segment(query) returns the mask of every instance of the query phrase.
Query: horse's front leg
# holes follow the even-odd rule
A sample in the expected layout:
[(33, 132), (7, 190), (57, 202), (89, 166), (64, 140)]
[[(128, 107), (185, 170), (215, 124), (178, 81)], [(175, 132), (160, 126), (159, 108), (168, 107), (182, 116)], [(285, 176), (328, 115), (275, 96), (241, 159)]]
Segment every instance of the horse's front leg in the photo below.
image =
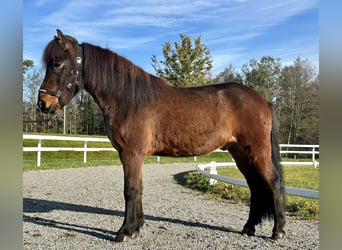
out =
[(126, 153), (126, 154), (119, 155), (123, 164), (124, 172), (124, 187), (125, 209), (125, 218), (123, 223), (115, 239), (116, 242), (121, 242), (126, 241), (130, 238), (133, 238), (139, 235), (140, 229), (144, 223), (144, 217), (142, 203), (142, 192), (143, 188), (142, 179), (142, 173), (143, 157)]

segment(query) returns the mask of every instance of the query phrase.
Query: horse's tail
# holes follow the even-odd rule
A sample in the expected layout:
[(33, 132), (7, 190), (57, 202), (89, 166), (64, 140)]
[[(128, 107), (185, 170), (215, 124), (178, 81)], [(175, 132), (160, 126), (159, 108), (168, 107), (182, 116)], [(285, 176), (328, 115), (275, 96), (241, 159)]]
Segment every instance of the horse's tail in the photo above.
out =
[(284, 182), (283, 173), (283, 169), (280, 163), (281, 158), (280, 154), (279, 139), (279, 130), (277, 118), (272, 104), (268, 103), (272, 114), (272, 121), (271, 138), (271, 142), (272, 152), (271, 150), (272, 157), (272, 161), (274, 168), (274, 169), (278, 174), (279, 179), (280, 177), (280, 181), (282, 192), (285, 191), (283, 189)]
[[(269, 219), (273, 218), (278, 220), (279, 214), (283, 214), (285, 208), (284, 189), (283, 170), (280, 161), (280, 154), (278, 125), (275, 112), (271, 104), (268, 105), (272, 114), (272, 124), (270, 136), (267, 140), (270, 139), (271, 149), (271, 162), (273, 163), (266, 166), (252, 166), (251, 171), (251, 176), (249, 179), (249, 183), (251, 194), (251, 210), (256, 218), (251, 218), (251, 224), (255, 223), (255, 225), (259, 223), (264, 219)], [(273, 173), (270, 180), (270, 176), (266, 176), (261, 172), (256, 169), (259, 167), (271, 167)], [(249, 220), (246, 225), (250, 222)]]
[(274, 171), (274, 180), (275, 187), (278, 192), (275, 192), (275, 196), (273, 196), (274, 202), (275, 200), (274, 214), (277, 218), (274, 217), (276, 221), (275, 226), (277, 231), (273, 231), (273, 237), (278, 237), (278, 235), (284, 235), (283, 227), (285, 223), (285, 217), (286, 203), (284, 195), (285, 194), (283, 169), (280, 163), (280, 159), (281, 159), (280, 155), (279, 136), (278, 121), (277, 121), (275, 112), (271, 104), (269, 104), (270, 109), (272, 114), (272, 127), (271, 132), (272, 160)]
[[(258, 175), (260, 177), (255, 179), (255, 183), (257, 187), (254, 190), (255, 195), (251, 197), (257, 205), (255, 206), (259, 207), (259, 215), (263, 218), (274, 218), (275, 214), (275, 209), (285, 210), (284, 192), (284, 188), (283, 171), (282, 167), (280, 163), (280, 155), (278, 123), (277, 121), (275, 112), (271, 104), (269, 102), (269, 107), (271, 111), (272, 115), (272, 125), (270, 138), (271, 144), (271, 159), (272, 163), (273, 173), (272, 181), (273, 187), (268, 186), (264, 181), (265, 177)], [(282, 204), (281, 207), (275, 207), (275, 199), (280, 200)], [(273, 188), (274, 188), (279, 192), (274, 192)], [(276, 196), (273, 194), (276, 193)]]

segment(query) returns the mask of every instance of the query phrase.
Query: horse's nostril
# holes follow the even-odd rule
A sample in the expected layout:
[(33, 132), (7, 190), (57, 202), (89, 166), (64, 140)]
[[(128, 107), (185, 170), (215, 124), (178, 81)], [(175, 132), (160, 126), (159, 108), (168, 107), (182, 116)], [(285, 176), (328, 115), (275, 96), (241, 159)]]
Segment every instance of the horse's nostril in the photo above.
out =
[(45, 105), (44, 101), (40, 100), (39, 99), (37, 104), (39, 108), (43, 111), (45, 109)]

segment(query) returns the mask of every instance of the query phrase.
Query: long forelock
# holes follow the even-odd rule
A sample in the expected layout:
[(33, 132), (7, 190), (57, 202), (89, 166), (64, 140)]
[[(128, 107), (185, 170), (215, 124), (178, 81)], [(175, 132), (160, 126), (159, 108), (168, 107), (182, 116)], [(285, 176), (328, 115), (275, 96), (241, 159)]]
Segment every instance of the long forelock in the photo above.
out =
[[(67, 59), (65, 52), (64, 53), (63, 49), (58, 43), (56, 39), (54, 39), (48, 43), (44, 50), (42, 60), (43, 60), (43, 64), (46, 66), (48, 62), (54, 59), (55, 60), (62, 60)], [(63, 36), (74, 45), (78, 44), (78, 41), (72, 37), (67, 35)]]

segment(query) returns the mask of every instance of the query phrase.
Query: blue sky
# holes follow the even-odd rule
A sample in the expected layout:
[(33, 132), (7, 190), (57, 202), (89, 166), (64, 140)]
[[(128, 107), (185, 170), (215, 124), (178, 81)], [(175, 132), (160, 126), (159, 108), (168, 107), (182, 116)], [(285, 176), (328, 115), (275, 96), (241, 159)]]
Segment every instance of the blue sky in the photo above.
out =
[(202, 41), (209, 49), (213, 59), (213, 74), (215, 75), (231, 64), (238, 70), (251, 59), (259, 59), (263, 56), (279, 57), (284, 65), (289, 65), (298, 57), (305, 59), (309, 59), (317, 70), (319, 64), (318, 27), (318, 0), (291, 0), (283, 1), (251, 0), (201, 1), (167, 0), (119, 0), (115, 1), (101, 0), (71, 0), (67, 1), (57, 0), (23, 0), (23, 58), (33, 60), (39, 69), (42, 52), (46, 45), (56, 33), (56, 28), (61, 29), (63, 33), (73, 36), (80, 42), (87, 42), (108, 48), (130, 60), (150, 73), (154, 73), (151, 63), (151, 56), (156, 55), (159, 60), (163, 60), (162, 47), (167, 41), (174, 42), (180, 40), (179, 34), (185, 34), (193, 37), (201, 35)]

